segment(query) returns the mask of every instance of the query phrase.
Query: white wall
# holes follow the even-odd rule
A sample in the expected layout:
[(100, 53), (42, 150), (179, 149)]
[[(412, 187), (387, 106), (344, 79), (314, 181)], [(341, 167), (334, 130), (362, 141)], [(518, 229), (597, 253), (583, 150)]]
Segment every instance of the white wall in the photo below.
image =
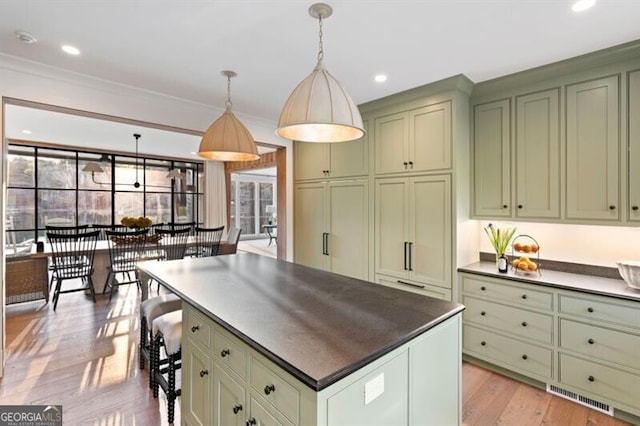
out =
[[(517, 227), (516, 235), (525, 234), (530, 235), (538, 241), (540, 248), (540, 257), (545, 259), (616, 268), (616, 260), (640, 260), (640, 227), (576, 225), (492, 221), (493, 226), (506, 227)], [(493, 249), (484, 231), (480, 228), (480, 251), (493, 253)], [(479, 221), (479, 228), (488, 226), (489, 221)]]
[[(0, 55), (0, 99), (13, 98), (153, 123), (204, 132), (214, 118), (222, 113), (222, 108), (213, 108), (203, 104), (196, 103), (106, 81), (68, 72), (6, 55)], [(275, 136), (276, 123), (234, 112), (248, 128), (257, 141), (287, 147), (287, 180), (286, 184), (287, 204), (286, 208), (288, 217), (292, 216), (293, 172), (292, 143)], [(1, 168), (2, 178), (2, 197), (0, 204), (3, 218), (5, 211), (4, 201), (6, 194), (7, 145), (4, 135), (4, 111), (0, 111), (3, 147)], [(0, 361), (0, 376), (4, 365), (5, 329), (4, 306), (0, 306)], [(287, 259), (292, 259), (293, 231), (291, 219), (288, 223), (287, 236)], [(0, 274), (3, 278), (0, 289), (4, 294), (4, 241), (0, 246)], [(0, 224), (2, 240), (5, 240), (4, 221)]]

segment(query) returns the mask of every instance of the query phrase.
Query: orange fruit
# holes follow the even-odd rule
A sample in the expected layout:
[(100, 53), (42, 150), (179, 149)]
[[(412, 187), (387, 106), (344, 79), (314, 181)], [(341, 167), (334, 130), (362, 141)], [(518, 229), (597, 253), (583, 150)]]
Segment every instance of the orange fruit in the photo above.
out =
[(525, 244), (521, 246), (521, 250), (522, 252), (527, 253), (531, 252), (531, 246), (527, 245), (529, 244)]
[(536, 253), (538, 251), (539, 247), (537, 245), (533, 244), (532, 246), (531, 244), (531, 251), (532, 253)]
[(517, 243), (513, 244), (513, 249), (517, 251), (521, 251), (522, 246), (521, 244), (516, 242)]

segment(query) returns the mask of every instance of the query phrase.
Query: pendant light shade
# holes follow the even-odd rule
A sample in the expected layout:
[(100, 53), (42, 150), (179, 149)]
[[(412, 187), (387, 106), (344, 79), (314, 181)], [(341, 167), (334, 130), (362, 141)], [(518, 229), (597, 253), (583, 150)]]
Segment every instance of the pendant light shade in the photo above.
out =
[(357, 107), (342, 85), (324, 68), (323, 59), (324, 55), (322, 41), (322, 19), (329, 17), (332, 12), (331, 6), (318, 2), (310, 7), (309, 12), (311, 16), (319, 20), (320, 30), (320, 47), (317, 64), (312, 73), (299, 84), (290, 95), (284, 106), (279, 119), (277, 133), (281, 137), (288, 139), (307, 142), (344, 142), (357, 139), (364, 135), (362, 119)]
[(228, 83), (228, 97), (226, 103), (226, 109), (220, 117), (211, 124), (203, 136), (197, 154), (202, 157), (208, 160), (229, 161), (250, 161), (258, 159), (259, 155), (253, 138), (249, 131), (235, 116), (231, 110), (230, 89), (230, 79), (238, 74), (232, 71), (222, 71), (221, 74), (227, 77)]

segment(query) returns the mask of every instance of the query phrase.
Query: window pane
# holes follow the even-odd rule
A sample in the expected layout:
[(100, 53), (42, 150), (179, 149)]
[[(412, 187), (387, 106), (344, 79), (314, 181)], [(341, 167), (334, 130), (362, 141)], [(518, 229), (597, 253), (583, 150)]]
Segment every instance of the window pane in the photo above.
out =
[(104, 224), (111, 225), (111, 191), (78, 191), (78, 216), (79, 224)]
[(175, 209), (176, 207), (175, 218), (176, 222), (189, 222), (196, 221), (196, 218), (194, 217), (195, 207), (195, 198), (193, 194), (189, 193), (179, 193), (175, 195)]
[(115, 192), (115, 223), (119, 224), (123, 216), (131, 216), (135, 217), (142, 216), (144, 212), (143, 210), (144, 204), (144, 197), (142, 192), (137, 193), (135, 192)]
[[(202, 225), (204, 221), (204, 197), (201, 193), (196, 196), (197, 209), (197, 213), (198, 223)], [(213, 227), (220, 226), (222, 226), (222, 223), (218, 224), (212, 224)]]
[[(79, 153), (78, 168), (79, 172), (78, 175), (79, 189), (94, 189), (111, 191), (111, 164), (110, 157), (106, 155), (91, 154), (85, 153)], [(84, 172), (83, 169), (90, 161), (101, 167), (103, 171), (91, 173), (92, 172)]]
[(37, 163), (38, 169), (37, 173), (38, 177), (38, 188), (44, 188), (76, 189), (76, 156), (74, 152), (59, 150), (53, 150), (39, 149)]
[[(33, 230), (35, 227), (35, 189), (10, 189), (7, 190), (6, 219), (7, 229), (13, 229), (17, 230), (24, 229), (28, 229)], [(33, 232), (31, 232), (31, 237), (33, 237)]]
[[(128, 191), (141, 192), (143, 191), (142, 184), (144, 181), (144, 177), (143, 160), (139, 159), (137, 166), (135, 158), (122, 156), (117, 156), (115, 160), (116, 164), (115, 173), (116, 191)], [(139, 182), (141, 186), (138, 188), (133, 187), (135, 182)]]
[(35, 187), (35, 160), (34, 158), (35, 152), (34, 148), (17, 146), (10, 146), (8, 157), (8, 187)]
[(239, 182), (239, 198), (238, 202), (240, 203), (240, 226), (244, 235), (256, 234), (255, 227), (255, 182)]
[(39, 228), (43, 228), (47, 225), (60, 226), (75, 226), (76, 200), (76, 192), (73, 190), (38, 190), (38, 204)]
[(232, 179), (230, 186), (230, 222), (231, 222), (230, 226), (238, 227), (239, 229), (239, 223), (237, 223), (236, 212), (236, 182)]
[(147, 186), (146, 190), (156, 192), (171, 192), (171, 179), (167, 178), (167, 175), (171, 168), (171, 163), (168, 161), (150, 160), (146, 160), (145, 165), (145, 185)]
[(261, 230), (263, 225), (268, 224), (272, 222), (275, 216), (275, 212), (267, 212), (267, 206), (271, 206), (271, 209), (275, 209), (273, 197), (273, 183), (259, 183), (260, 211), (260, 228)]
[(171, 222), (171, 195), (168, 193), (147, 193), (145, 202), (146, 214), (154, 223), (166, 223)]

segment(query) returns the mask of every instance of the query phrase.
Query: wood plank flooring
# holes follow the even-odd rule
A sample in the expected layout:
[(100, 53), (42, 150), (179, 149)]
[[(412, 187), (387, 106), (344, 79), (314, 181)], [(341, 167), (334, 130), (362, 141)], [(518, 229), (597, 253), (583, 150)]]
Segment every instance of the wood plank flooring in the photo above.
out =
[[(106, 296), (99, 296), (96, 305), (83, 293), (62, 294), (56, 312), (43, 301), (8, 306), (6, 310), (6, 336), (7, 356), (5, 374), (0, 380), (0, 404), (63, 404), (64, 425), (98, 425), (102, 426), (137, 425), (167, 425), (166, 401), (161, 393), (160, 399), (154, 399), (148, 387), (147, 370), (139, 370), (137, 360), (139, 290), (133, 285), (121, 287), (110, 303)], [(626, 423), (468, 363), (463, 363), (463, 426), (499, 425), (622, 426)], [(180, 424), (179, 402), (175, 424)]]

